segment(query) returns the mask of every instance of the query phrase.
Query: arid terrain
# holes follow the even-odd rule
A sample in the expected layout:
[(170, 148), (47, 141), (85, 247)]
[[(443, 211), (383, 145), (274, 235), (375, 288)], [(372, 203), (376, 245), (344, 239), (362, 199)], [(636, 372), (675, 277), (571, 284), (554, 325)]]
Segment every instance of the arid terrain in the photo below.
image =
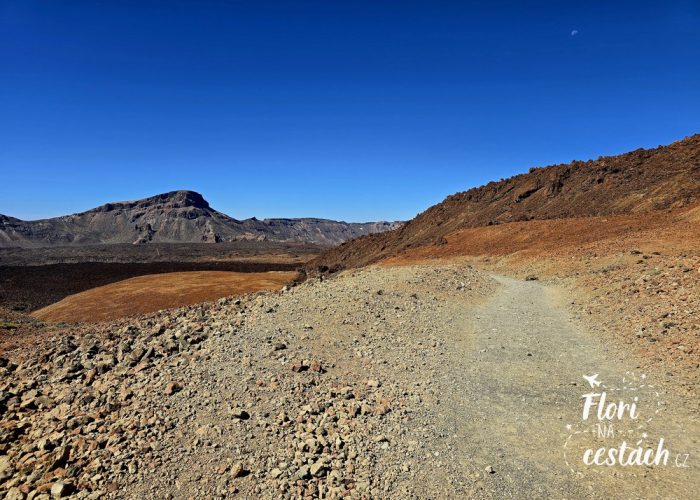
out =
[(326, 252), (309, 264), (309, 271), (331, 271), (359, 266), (378, 261), (421, 246), (443, 244), (447, 236), (464, 229), (490, 226), (507, 223), (536, 220), (550, 220), (621, 215), (635, 215), (643, 221), (647, 214), (692, 206), (700, 202), (700, 133), (669, 145), (647, 150), (642, 149), (616, 156), (600, 158), (594, 161), (576, 161), (569, 164), (530, 169), (529, 173), (519, 175), (447, 197), (444, 201), (428, 209), (396, 230), (355, 239)]
[[(165, 273), (212, 272), (255, 273), (271, 271), (284, 271), (291, 272), (300, 267), (298, 263), (279, 261), (262, 262), (256, 261), (240, 261), (216, 262), (179, 262), (133, 263), (126, 264), (110, 263), (59, 264), (41, 266), (0, 266), (0, 307), (28, 313), (55, 303), (69, 296), (130, 278)], [(65, 276), (71, 276), (68, 281)]]
[[(197, 271), (230, 271), (237, 272), (292, 271), (325, 249), (351, 238), (396, 228), (401, 224), (385, 222), (350, 223), (314, 218), (292, 219), (255, 219), (237, 220), (211, 208), (201, 194), (191, 191), (172, 191), (141, 200), (111, 203), (81, 213), (48, 219), (27, 222), (0, 214), (0, 308), (29, 312), (52, 304), (70, 295), (136, 276), (172, 272)], [(218, 298), (223, 289), (214, 285), (209, 294), (198, 293), (192, 296), (202, 299)], [(141, 307), (128, 312), (125, 307), (122, 312), (134, 314), (145, 312)], [(169, 305), (183, 305), (189, 301), (171, 302), (165, 301)], [(251, 291), (254, 287), (241, 290)]]
[(100, 322), (114, 320), (132, 315), (137, 315), (215, 300), (222, 297), (239, 295), (266, 290), (280, 289), (297, 277), (297, 272), (270, 272), (258, 273), (252, 272), (242, 273), (222, 271), (195, 271), (158, 274), (149, 274), (91, 289), (65, 298), (60, 301), (33, 312), (31, 316), (44, 321), (55, 322), (78, 323)]
[(230, 243), (206, 244), (183, 243), (179, 244), (151, 243), (147, 245), (116, 244), (72, 246), (68, 247), (0, 248), (0, 307), (26, 313), (45, 307), (73, 294), (137, 276), (175, 272), (206, 271), (255, 272), (278, 271), (293, 271), (322, 251), (323, 247), (306, 243), (291, 243), (246, 241), (239, 241)]
[[(626, 371), (638, 369), (632, 353), (579, 326), (567, 310), (568, 291), (536, 282), (489, 276), (462, 263), (387, 267), (372, 267), (323, 281), (311, 280), (286, 292), (231, 299), (72, 332), (59, 332), (43, 351), (33, 350), (3, 363), (5, 416), (1, 437), (8, 454), (0, 465), (5, 489), (13, 495), (35, 492), (138, 498), (157, 496), (270, 498), (311, 496), (500, 498), (513, 496), (597, 498), (610, 496), (690, 498), (700, 485), (693, 470), (671, 467), (577, 469), (572, 472), (563, 448), (572, 436), (566, 425), (580, 420), (580, 397), (587, 390), (582, 374), (599, 373), (604, 381), (621, 383)], [(643, 428), (656, 439), (660, 434), (674, 453), (699, 454), (697, 400), (684, 397), (670, 384), (651, 375), (663, 403), (644, 392), (644, 417), (663, 404), (663, 413)], [(618, 397), (643, 394), (631, 388)]]
[(674, 377), (696, 397), (700, 371), (700, 241), (700, 223), (697, 205), (689, 208), (635, 216), (618, 216), (522, 222), (462, 230), (447, 237), (444, 244), (421, 247), (384, 261), (381, 265), (404, 265), (419, 262), (461, 261), (492, 272), (524, 278), (532, 276), (569, 289), (573, 297), (570, 309), (604, 337), (622, 342), (638, 356), (641, 364), (668, 377)]
[[(159, 300), (152, 288), (177, 296), (178, 274), (137, 278), (84, 292), (43, 310), (85, 318), (115, 311), (107, 322), (68, 324), (40, 320), (12, 310), (0, 327), (0, 410), (0, 489), (9, 498), (79, 497), (152, 498), (694, 498), (700, 486), (700, 408), (697, 390), (700, 370), (700, 156), (698, 135), (668, 146), (609, 158), (544, 168), (450, 197), (393, 232), (351, 240), (312, 259), (286, 262), (304, 268), (306, 280), (293, 280), (290, 272), (259, 285), (276, 290), (219, 298), (224, 289), (205, 296), (219, 283), (201, 271), (204, 287), (182, 274), (187, 293), (210, 302), (142, 314), (140, 303)], [(620, 446), (660, 459), (659, 463), (599, 465), (584, 464), (586, 451)], [(603, 403), (586, 418), (584, 398), (604, 392), (620, 413), (607, 419)]]

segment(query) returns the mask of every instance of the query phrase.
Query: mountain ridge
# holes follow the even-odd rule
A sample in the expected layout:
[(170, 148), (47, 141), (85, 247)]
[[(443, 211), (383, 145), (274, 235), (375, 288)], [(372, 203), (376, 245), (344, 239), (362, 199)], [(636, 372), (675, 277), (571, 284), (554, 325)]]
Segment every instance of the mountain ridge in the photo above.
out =
[(322, 254), (307, 264), (307, 272), (325, 272), (366, 265), (416, 247), (445, 244), (447, 235), (463, 229), (521, 221), (635, 214), (685, 207), (700, 202), (700, 134), (695, 134), (666, 146), (649, 149), (638, 149), (621, 155), (600, 157), (592, 160), (532, 168), (528, 172), (451, 195), (441, 202), (429, 208), (397, 229), (383, 234), (368, 235), (345, 243)]
[(353, 223), (317, 218), (273, 218), (261, 220), (254, 218), (239, 220), (213, 209), (200, 193), (188, 190), (177, 190), (137, 200), (106, 203), (83, 212), (51, 218), (27, 221), (0, 214), (0, 248), (68, 246), (120, 243), (144, 244), (152, 242), (163, 243), (210, 243), (249, 240), (284, 242), (302, 242), (325, 246), (332, 246), (355, 237), (396, 228), (399, 222), (381, 222)]

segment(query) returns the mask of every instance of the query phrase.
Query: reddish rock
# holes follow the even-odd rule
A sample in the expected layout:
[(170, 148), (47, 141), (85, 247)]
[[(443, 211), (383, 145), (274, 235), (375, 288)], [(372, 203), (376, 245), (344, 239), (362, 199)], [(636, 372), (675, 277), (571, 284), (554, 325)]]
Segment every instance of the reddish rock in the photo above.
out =
[(166, 387), (165, 392), (166, 395), (172, 395), (182, 390), (183, 386), (179, 383), (174, 381), (169, 383)]
[(304, 371), (308, 369), (308, 365), (306, 365), (300, 360), (293, 360), (291, 363), (291, 370), (294, 372), (300, 372)]

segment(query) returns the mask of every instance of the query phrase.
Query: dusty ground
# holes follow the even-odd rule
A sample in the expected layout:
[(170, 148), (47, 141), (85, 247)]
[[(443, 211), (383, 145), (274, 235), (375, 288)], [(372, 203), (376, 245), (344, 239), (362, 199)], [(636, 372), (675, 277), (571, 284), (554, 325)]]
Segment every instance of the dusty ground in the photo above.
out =
[(105, 322), (129, 316), (140, 315), (166, 309), (215, 300), (223, 297), (243, 294), (265, 290), (278, 290), (297, 277), (297, 272), (269, 272), (259, 273), (249, 272), (201, 271), (199, 272), (180, 272), (145, 275), (95, 288), (67, 297), (56, 303), (33, 312), (32, 316), (42, 321), (74, 323), (83, 322)]
[(700, 242), (700, 206), (696, 208), (634, 216), (605, 217), (523, 222), (463, 230), (448, 236), (443, 244), (421, 247), (384, 261), (383, 265), (402, 265), (420, 262), (460, 261), (497, 273), (524, 278), (531, 275), (570, 290), (571, 298), (568, 308), (584, 327), (597, 332), (604, 341), (623, 343), (633, 351), (645, 369), (655, 371), (656, 375), (673, 381), (674, 386), (684, 388), (689, 396), (697, 399), (700, 379)]
[[(126, 498), (239, 496), (245, 498), (349, 497), (356, 498), (509, 498), (692, 497), (700, 485), (695, 462), (700, 452), (697, 402), (677, 396), (672, 381), (641, 381), (638, 361), (629, 350), (590, 331), (569, 312), (569, 291), (539, 282), (487, 276), (463, 263), (367, 268), (324, 281), (310, 281), (280, 294), (268, 294), (171, 311), (53, 341), (42, 355), (24, 361), (16, 368), (6, 361), (2, 403), (5, 407), (0, 442), (0, 488), (20, 498), (35, 491), (79, 491), (79, 497), (104, 493)], [(638, 397), (642, 427), (621, 422), (614, 437), (598, 442), (581, 419), (581, 396), (591, 390), (581, 375), (597, 373), (617, 400)], [(581, 464), (581, 450), (625, 440), (651, 448), (661, 436), (673, 454), (690, 454), (690, 467), (586, 467)]]

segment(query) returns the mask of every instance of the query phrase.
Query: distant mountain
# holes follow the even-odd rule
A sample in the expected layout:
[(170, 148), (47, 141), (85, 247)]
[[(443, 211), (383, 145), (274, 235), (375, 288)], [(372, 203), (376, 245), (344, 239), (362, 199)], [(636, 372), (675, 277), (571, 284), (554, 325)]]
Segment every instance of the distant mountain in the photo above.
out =
[(356, 237), (380, 232), (396, 228), (401, 223), (389, 222), (349, 223), (315, 218), (283, 219), (252, 219), (237, 220), (211, 208), (206, 200), (198, 193), (191, 191), (174, 191), (135, 201), (109, 203), (85, 212), (55, 218), (32, 221), (25, 221), (0, 214), (0, 247), (36, 247), (131, 243), (135, 244), (160, 243), (210, 243), (249, 240), (284, 242), (301, 242), (327, 246), (333, 246)]
[(631, 214), (641, 214), (658, 210), (682, 208), (700, 202), (700, 133), (669, 145), (651, 149), (640, 149), (621, 155), (531, 169), (526, 173), (449, 196), (442, 202), (431, 207), (396, 230), (353, 240), (326, 252), (308, 264), (309, 271), (334, 270), (365, 265), (400, 253), (405, 250), (430, 244), (443, 244), (446, 236), (462, 229), (520, 221)]

